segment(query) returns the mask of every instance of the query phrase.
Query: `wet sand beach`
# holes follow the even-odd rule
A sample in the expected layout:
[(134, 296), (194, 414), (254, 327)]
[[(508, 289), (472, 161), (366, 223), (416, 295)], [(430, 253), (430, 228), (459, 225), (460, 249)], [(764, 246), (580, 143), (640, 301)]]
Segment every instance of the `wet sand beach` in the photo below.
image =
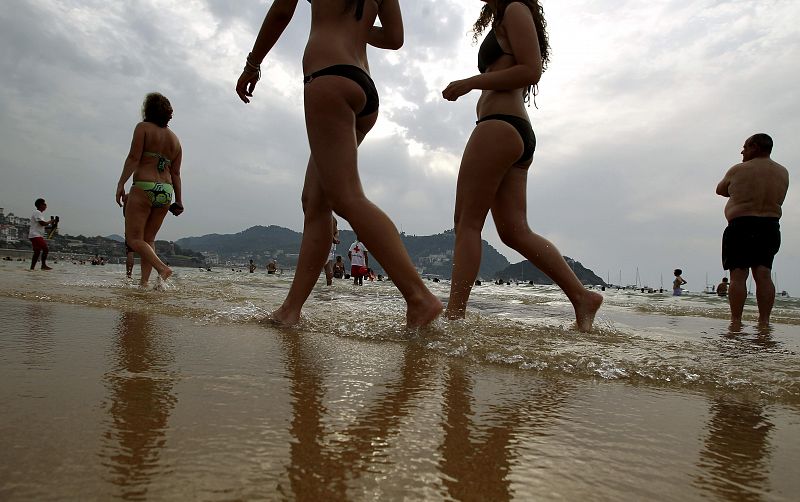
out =
[[(474, 309), (464, 322), (437, 321), (430, 329), (413, 332), (402, 330), (403, 303), (391, 283), (370, 283), (359, 289), (342, 280), (327, 288), (321, 280), (311, 297), (303, 321), (294, 329), (277, 329), (265, 320), (287, 292), (290, 276), (179, 269), (167, 291), (141, 291), (125, 279), (122, 266), (91, 267), (60, 263), (54, 271), (28, 273), (12, 262), (0, 264), (0, 452), (0, 500), (630, 500), (795, 500), (800, 490), (797, 468), (800, 461), (800, 308), (793, 298), (777, 301), (773, 330), (761, 333), (752, 325), (753, 308), (749, 303), (743, 331), (730, 332), (720, 298), (698, 295), (679, 298), (608, 291), (596, 333), (581, 335), (570, 326), (569, 303), (551, 287), (489, 286), (476, 291)], [(445, 296), (447, 284), (432, 284), (437, 295)]]

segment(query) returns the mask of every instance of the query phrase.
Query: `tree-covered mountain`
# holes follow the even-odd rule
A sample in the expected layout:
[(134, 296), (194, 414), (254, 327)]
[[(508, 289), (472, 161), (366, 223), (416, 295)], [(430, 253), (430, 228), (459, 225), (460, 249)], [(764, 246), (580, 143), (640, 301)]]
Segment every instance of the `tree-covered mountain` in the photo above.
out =
[[(235, 234), (210, 234), (205, 236), (184, 238), (176, 241), (179, 246), (202, 252), (216, 254), (222, 260), (240, 261), (244, 262), (252, 258), (258, 264), (263, 264), (274, 258), (283, 266), (295, 266), (303, 234), (282, 227), (273, 226), (255, 226)], [(449, 278), (452, 266), (452, 253), (454, 241), (454, 232), (450, 230), (439, 234), (427, 236), (418, 236), (401, 233), (401, 239), (418, 270), (427, 275)], [(480, 276), (488, 278), (494, 277), (494, 271), (506, 267), (510, 262), (486, 241), (482, 241), (483, 249)], [(350, 230), (340, 230), (340, 241), (335, 254), (341, 255), (347, 265), (347, 251), (350, 245), (355, 239), (355, 234)], [(370, 266), (378, 273), (384, 273), (383, 268), (370, 256)]]
[[(531, 264), (528, 260), (512, 264), (494, 274), (497, 278), (509, 281), (523, 281), (527, 282), (532, 281), (536, 284), (553, 284), (552, 280), (540, 270)], [(591, 270), (586, 268), (579, 262), (565, 256), (564, 258), (573, 270), (578, 278), (583, 284), (592, 285), (606, 285), (605, 281), (598, 276)]]
[[(198, 237), (190, 237), (179, 239), (176, 243), (182, 247), (188, 248), (196, 251), (217, 253), (221, 256), (233, 258), (248, 254), (258, 255), (264, 252), (282, 251), (276, 254), (298, 253), (302, 234), (283, 227), (271, 225), (267, 227), (261, 226), (254, 226), (235, 234), (209, 234)], [(275, 253), (268, 255), (275, 257)]]

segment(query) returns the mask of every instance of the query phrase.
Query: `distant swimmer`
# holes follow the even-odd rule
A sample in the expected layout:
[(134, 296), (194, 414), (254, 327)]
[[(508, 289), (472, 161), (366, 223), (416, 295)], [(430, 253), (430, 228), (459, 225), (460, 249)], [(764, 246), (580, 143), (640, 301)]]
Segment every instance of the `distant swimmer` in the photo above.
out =
[[(183, 212), (181, 176), (182, 148), (177, 136), (169, 129), (168, 124), (174, 114), (169, 99), (158, 93), (150, 93), (145, 98), (142, 109), (143, 121), (135, 126), (130, 150), (125, 162), (116, 190), (116, 202), (122, 207), (125, 203), (125, 236), (127, 243), (141, 258), (141, 274), (140, 285), (147, 286), (153, 266), (162, 280), (168, 279), (173, 273), (169, 266), (160, 260), (154, 249), (155, 238), (168, 211), (177, 216)], [(125, 184), (132, 175), (133, 183), (129, 193), (125, 193)]]
[(30, 270), (34, 270), (37, 263), (41, 255), (41, 270), (52, 270), (46, 263), (49, 251), (49, 248), (45, 239), (46, 229), (47, 226), (52, 226), (56, 224), (56, 217), (51, 217), (47, 221), (43, 215), (47, 208), (46, 201), (42, 198), (35, 199), (35, 206), (36, 210), (32, 213), (28, 237), (31, 242), (33, 250), (33, 255)]
[(454, 101), (474, 90), (482, 91), (477, 106), (477, 121), (464, 150), (458, 175), (454, 215), (455, 237), (451, 286), (446, 316), (452, 320), (465, 317), (468, 300), (480, 268), (481, 246), (481, 233), (490, 210), (501, 240), (522, 255), (551, 278), (566, 294), (574, 309), (577, 328), (581, 331), (590, 331), (596, 314), (604, 298), (600, 294), (586, 289), (555, 246), (543, 237), (531, 231), (527, 221), (526, 196), (527, 175), (534, 158), (536, 138), (524, 104), (530, 100), (549, 61), (550, 49), (544, 16), (539, 0), (516, 2), (485, 0), (473, 30), (475, 41), (489, 27), (478, 52), (478, 65), (479, 74), (451, 82), (442, 92), (443, 99)]
[(716, 288), (716, 292), (718, 296), (722, 297), (726, 297), (728, 294), (729, 285), (727, 277), (723, 277), (722, 281)]
[(275, 274), (277, 271), (277, 263), (275, 259), (272, 259), (269, 264), (268, 262), (267, 269), (267, 273), (270, 274)]
[(253, 274), (257, 267), (252, 259), (250, 259), (249, 262), (249, 272)]
[(339, 279), (344, 278), (345, 272), (345, 266), (341, 255), (338, 255), (333, 265), (333, 274), (334, 278), (338, 278)]
[(724, 211), (728, 224), (722, 239), (722, 258), (723, 268), (730, 271), (730, 284), (728, 295), (732, 322), (740, 324), (747, 293), (746, 283), (751, 269), (756, 285), (756, 297), (759, 314), (759, 323), (765, 326), (769, 323), (775, 297), (775, 288), (771, 275), (774, 258), (780, 248), (781, 236), (779, 221), (782, 215), (782, 208), (789, 186), (789, 174), (787, 169), (770, 158), (773, 146), (773, 138), (760, 132), (747, 139), (741, 152), (742, 162), (730, 168), (715, 190), (718, 195), (729, 198)]
[(682, 290), (681, 286), (688, 283), (682, 277), (682, 269), (675, 269), (674, 274), (675, 278), (673, 282), (673, 296), (682, 296)]
[[(300, 255), (290, 289), (283, 303), (270, 317), (283, 326), (299, 323), (302, 307), (319, 279), (330, 249), (330, 222), (333, 212), (343, 217), (364, 240), (384, 268), (393, 278), (406, 303), (406, 325), (412, 329), (428, 324), (439, 315), (442, 309), (441, 301), (429, 291), (421, 279), (391, 219), (365, 195), (358, 169), (358, 147), (378, 120), (379, 98), (376, 86), (369, 73), (367, 46), (393, 50), (399, 49), (405, 40), (399, 0), (366, 1), (362, 0), (314, 0), (310, 2), (310, 28), (302, 59), (305, 121), (310, 152), (302, 194), (304, 221)], [(261, 76), (260, 65), (279, 39), (294, 16), (298, 0), (274, 0), (271, 4), (236, 85), (236, 91), (242, 102), (249, 103)]]

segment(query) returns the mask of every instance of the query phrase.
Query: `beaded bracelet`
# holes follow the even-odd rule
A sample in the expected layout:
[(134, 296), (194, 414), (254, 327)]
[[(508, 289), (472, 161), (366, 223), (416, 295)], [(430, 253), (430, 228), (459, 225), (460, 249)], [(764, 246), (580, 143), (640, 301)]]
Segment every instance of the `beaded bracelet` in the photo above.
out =
[(258, 79), (260, 79), (261, 75), (260, 64), (255, 64), (251, 61), (252, 53), (249, 53), (246, 59), (246, 63), (243, 71), (247, 73), (254, 73), (258, 75)]

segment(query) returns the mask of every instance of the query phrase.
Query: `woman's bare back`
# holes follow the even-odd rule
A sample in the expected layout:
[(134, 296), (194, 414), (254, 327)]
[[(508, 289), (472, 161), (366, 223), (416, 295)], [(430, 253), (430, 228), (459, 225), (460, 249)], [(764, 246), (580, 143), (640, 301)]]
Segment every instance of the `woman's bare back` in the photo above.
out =
[(346, 9), (348, 3), (343, 0), (313, 0), (311, 4), (312, 20), (310, 32), (303, 58), (303, 73), (308, 74), (325, 67), (337, 64), (348, 64), (357, 66), (369, 71), (366, 49), (370, 32), (373, 26), (378, 13), (378, 4), (376, 0), (364, 0), (362, 18), (356, 19), (356, 9)]
[[(180, 142), (175, 134), (167, 127), (162, 127), (150, 122), (141, 122), (137, 127), (136, 134), (143, 134), (141, 157), (137, 168), (133, 176), (134, 181), (156, 181), (168, 183), (172, 183), (171, 168), (172, 162), (176, 160), (181, 150)], [(162, 156), (170, 161), (163, 172), (158, 171), (159, 158), (145, 153), (156, 154)]]

